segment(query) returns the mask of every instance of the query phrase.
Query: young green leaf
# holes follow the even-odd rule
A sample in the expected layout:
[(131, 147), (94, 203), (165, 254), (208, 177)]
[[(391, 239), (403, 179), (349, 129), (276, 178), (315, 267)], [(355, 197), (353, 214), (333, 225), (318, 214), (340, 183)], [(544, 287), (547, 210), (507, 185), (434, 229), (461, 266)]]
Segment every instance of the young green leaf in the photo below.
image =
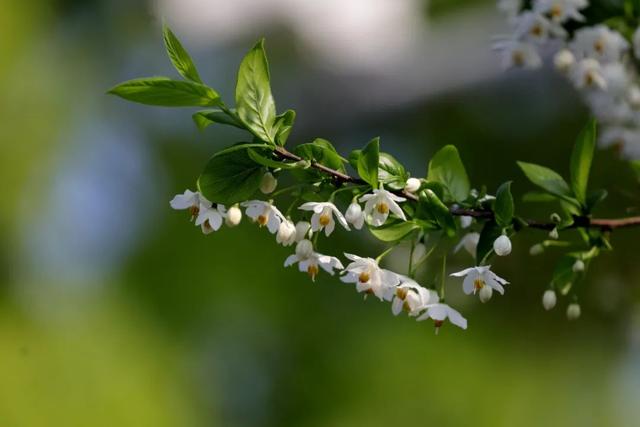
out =
[(381, 152), (379, 154), (379, 161), (378, 180), (385, 185), (385, 187), (395, 190), (400, 190), (404, 188), (406, 181), (409, 177), (403, 165), (399, 162), (391, 155), (387, 153)]
[(511, 180), (502, 184), (498, 189), (496, 194), (496, 198), (494, 206), (494, 213), (496, 222), (503, 227), (507, 227), (511, 225), (514, 213), (514, 203), (510, 188), (511, 186)]
[(294, 152), (299, 156), (306, 160), (314, 161), (327, 167), (341, 172), (345, 172), (344, 164), (339, 154), (330, 142), (324, 139), (318, 138), (313, 141), (314, 142), (299, 145), (295, 147)]
[(482, 229), (476, 251), (476, 263), (479, 265), (488, 258), (492, 251), (494, 242), (498, 237), (502, 235), (502, 231), (503, 227), (499, 225), (494, 221), (487, 221)]
[(214, 155), (207, 163), (197, 182), (198, 189), (208, 200), (228, 206), (241, 201), (248, 200), (259, 187), (263, 174), (263, 167), (250, 158), (246, 150), (241, 149), (233, 151), (229, 151), (220, 155)]
[(185, 78), (194, 82), (202, 84), (203, 83), (193, 62), (190, 56), (177, 38), (167, 25), (163, 25), (163, 37), (167, 53), (172, 63), (178, 72)]
[(427, 180), (437, 182), (444, 185), (447, 190), (448, 194), (453, 201), (460, 202), (464, 201), (468, 197), (470, 190), (470, 186), (469, 179), (456, 147), (452, 145), (447, 145), (438, 151), (433, 157), (429, 163), (427, 176)]
[(236, 127), (241, 129), (245, 129), (244, 125), (235, 118), (220, 110), (202, 110), (195, 113), (192, 117), (195, 123), (199, 130), (203, 130), (210, 125), (216, 123), (228, 125)]
[(270, 86), (269, 68), (264, 48), (264, 39), (261, 39), (249, 52), (242, 61), (239, 68), (235, 93), (236, 105), (238, 116), (251, 132), (263, 141), (275, 144), (274, 124), (276, 119), (276, 109)]
[(596, 121), (592, 118), (579, 135), (573, 150), (570, 163), (571, 187), (576, 198), (584, 207), (586, 203), (588, 180), (596, 142)]
[(378, 182), (379, 150), (379, 138), (376, 137), (367, 144), (361, 152), (358, 158), (357, 167), (358, 173), (360, 177), (375, 189), (378, 189)]
[(277, 116), (275, 122), (274, 126), (276, 143), (281, 146), (284, 146), (293, 128), (293, 126), (296, 116), (296, 112), (293, 110), (287, 110), (282, 114)]
[(378, 239), (385, 242), (394, 242), (402, 239), (412, 232), (421, 228), (420, 226), (410, 221), (402, 221), (398, 222), (391, 222), (379, 227), (370, 227), (369, 229), (372, 234)]
[(449, 237), (453, 237), (456, 233), (456, 223), (448, 208), (437, 196), (433, 191), (428, 189), (420, 192), (418, 208), (422, 216), (423, 214), (427, 220), (433, 218)]
[(573, 197), (571, 190), (565, 180), (556, 172), (543, 166), (519, 161), (517, 163), (527, 177), (531, 182), (549, 193), (554, 195), (568, 202), (577, 206), (580, 206), (579, 202)]
[(130, 80), (122, 83), (109, 90), (108, 93), (116, 95), (127, 100), (149, 105), (173, 107), (194, 106), (214, 106), (219, 105), (220, 99), (219, 95), (212, 89), (204, 85), (197, 83), (185, 81), (178, 81), (163, 77), (150, 77)]
[(271, 150), (264, 149), (260, 151), (257, 149), (248, 148), (248, 153), (249, 157), (257, 163), (264, 166), (276, 169), (278, 168), (283, 169), (292, 169), (298, 167), (298, 166), (292, 163), (287, 163), (272, 159), (270, 156)]

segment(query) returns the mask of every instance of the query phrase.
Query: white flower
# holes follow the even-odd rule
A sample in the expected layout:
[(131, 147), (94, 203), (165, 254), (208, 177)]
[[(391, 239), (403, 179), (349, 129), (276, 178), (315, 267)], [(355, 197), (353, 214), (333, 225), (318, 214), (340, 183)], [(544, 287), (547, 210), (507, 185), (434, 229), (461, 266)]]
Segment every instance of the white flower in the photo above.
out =
[(584, 16), (579, 11), (588, 6), (588, 0), (534, 0), (533, 7), (534, 12), (548, 14), (553, 21), (563, 23), (571, 19), (577, 21), (584, 21)]
[(603, 90), (607, 88), (607, 83), (603, 76), (600, 64), (597, 60), (590, 58), (579, 60), (571, 71), (571, 78), (575, 86), (580, 89), (596, 89)]
[(620, 60), (623, 52), (628, 49), (629, 45), (622, 35), (616, 31), (610, 29), (604, 25), (599, 25), (590, 27), (584, 27), (576, 31), (571, 46), (572, 50), (580, 57), (586, 57), (595, 59), (601, 62), (615, 62)]
[(193, 192), (189, 190), (185, 190), (184, 194), (179, 194), (175, 196), (170, 202), (171, 207), (176, 210), (189, 210), (193, 219), (197, 217), (200, 209), (201, 204), (207, 207), (211, 207), (212, 203), (210, 202), (203, 196), (198, 192)]
[(451, 323), (463, 329), (467, 329), (467, 320), (457, 311), (446, 304), (442, 303), (437, 303), (433, 304), (430, 304), (425, 307), (426, 311), (416, 319), (420, 321), (430, 318), (433, 319), (436, 329), (436, 334), (445, 321), (444, 320), (448, 318)]
[(460, 216), (459, 219), (461, 228), (467, 228), (471, 225), (473, 221), (473, 217), (471, 216)]
[(566, 49), (562, 49), (555, 54), (553, 59), (554, 65), (556, 69), (564, 74), (567, 74), (575, 63), (575, 56), (570, 50)]
[(345, 256), (352, 261), (341, 273), (345, 275), (340, 279), (346, 283), (356, 283), (356, 290), (359, 292), (365, 292), (368, 294), (373, 294), (381, 300), (390, 300), (393, 296), (394, 287), (398, 285), (400, 281), (399, 275), (390, 271), (380, 268), (375, 260), (371, 258), (364, 258), (351, 254), (345, 253)]
[(512, 38), (507, 38), (496, 41), (493, 45), (493, 49), (500, 53), (501, 59), (501, 65), (503, 69), (507, 69), (515, 67), (519, 68), (532, 69), (539, 68), (542, 64), (542, 60), (534, 45), (528, 42), (519, 40)]
[(276, 234), (276, 242), (285, 246), (289, 246), (296, 242), (296, 227), (293, 222), (286, 218), (280, 225)]
[(242, 213), (238, 206), (234, 205), (228, 209), (227, 214), (226, 212), (225, 222), (227, 226), (232, 227), (239, 225), (241, 221), (242, 217)]
[(494, 241), (493, 246), (494, 252), (499, 256), (506, 256), (510, 254), (512, 249), (512, 245), (509, 237), (505, 235), (501, 235)]
[(363, 227), (365, 217), (361, 207), (355, 200), (349, 206), (345, 214), (345, 218), (347, 222), (353, 225), (355, 229), (359, 230)]
[(387, 190), (381, 189), (376, 189), (370, 194), (366, 194), (359, 199), (360, 202), (365, 202), (365, 206), (364, 211), (369, 223), (377, 227), (383, 225), (386, 221), (390, 212), (394, 214), (403, 220), (406, 221), (404, 213), (397, 202), (403, 202), (407, 199), (395, 195)]
[(298, 263), (299, 271), (303, 272), (307, 272), (313, 281), (321, 268), (333, 276), (334, 272), (334, 269), (343, 269), (343, 265), (338, 258), (320, 254), (313, 251), (304, 257), (299, 256), (296, 249), (296, 254), (291, 255), (284, 261), (284, 266), (287, 267), (295, 263)]
[(221, 226), (225, 216), (226, 216), (226, 211), (224, 205), (219, 205), (215, 208), (211, 207), (206, 207), (205, 203), (200, 205), (200, 206), (198, 215), (195, 222), (196, 226), (200, 225), (202, 230), (204, 234), (209, 234), (214, 231), (217, 231)]
[(277, 187), (278, 182), (271, 172), (266, 172), (262, 177), (260, 184), (260, 191), (265, 194), (269, 194), (273, 192)]
[(640, 109), (640, 87), (634, 84), (629, 87), (627, 94), (627, 101), (632, 108), (636, 110)]
[(261, 227), (266, 225), (269, 232), (273, 234), (277, 232), (281, 223), (285, 218), (283, 214), (273, 205), (269, 202), (257, 200), (252, 200), (241, 203), (241, 206), (246, 207), (246, 215), (258, 223)]
[(580, 317), (581, 313), (581, 308), (579, 304), (577, 303), (571, 303), (567, 308), (566, 314), (569, 321), (577, 320)]
[(572, 267), (572, 271), (576, 273), (581, 272), (583, 272), (585, 269), (585, 265), (583, 261), (578, 259), (578, 260), (575, 261)]
[(451, 274), (451, 276), (458, 277), (466, 276), (463, 282), (463, 290), (465, 294), (475, 293), (487, 285), (501, 294), (505, 293), (503, 286), (509, 283), (509, 282), (490, 271), (490, 266), (476, 266), (478, 267), (473, 267)]
[(547, 41), (550, 37), (565, 38), (568, 34), (561, 25), (555, 21), (551, 21), (540, 13), (530, 11), (526, 11), (517, 16), (515, 20), (515, 29), (514, 34), (516, 38), (530, 40), (541, 44)]
[(402, 277), (402, 283), (396, 287), (392, 302), (392, 314), (397, 315), (404, 310), (411, 316), (416, 316), (429, 304), (437, 303), (439, 299), (436, 292), (425, 288), (421, 286), (416, 282), (406, 277)]
[(311, 223), (304, 221), (299, 221), (296, 225), (296, 236), (295, 238), (297, 242), (299, 242), (307, 237), (307, 235), (311, 227)]
[(544, 309), (548, 311), (555, 307), (557, 300), (556, 294), (554, 290), (549, 289), (545, 291), (543, 295), (542, 302)]
[(313, 246), (312, 242), (306, 239), (303, 239), (297, 243), (295, 250), (295, 254), (296, 254), (298, 258), (303, 259), (310, 257), (313, 252)]
[(492, 288), (488, 286), (483, 286), (480, 290), (478, 294), (481, 302), (484, 303), (488, 302), (491, 299), (493, 292)]
[(476, 255), (477, 246), (480, 238), (480, 234), (476, 232), (472, 232), (466, 234), (460, 241), (454, 249), (454, 253), (457, 253), (462, 247), (472, 256)]
[(409, 193), (414, 193), (419, 190), (421, 186), (421, 182), (419, 179), (415, 178), (408, 178), (405, 184), (404, 190)]
[(324, 229), (326, 236), (329, 236), (333, 231), (335, 227), (334, 214), (340, 224), (347, 230), (350, 230), (346, 220), (342, 214), (334, 204), (330, 202), (306, 202), (298, 208), (302, 210), (313, 211), (313, 214), (311, 218), (311, 227), (312, 231), (316, 232)]

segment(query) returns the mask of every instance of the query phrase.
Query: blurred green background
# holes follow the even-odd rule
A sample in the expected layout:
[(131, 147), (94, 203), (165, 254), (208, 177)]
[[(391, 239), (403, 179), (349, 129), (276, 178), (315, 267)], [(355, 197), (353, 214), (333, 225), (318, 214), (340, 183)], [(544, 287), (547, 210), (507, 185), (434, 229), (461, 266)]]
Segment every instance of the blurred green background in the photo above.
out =
[[(513, 255), (495, 262), (497, 272), (511, 281), (507, 294), (484, 305), (462, 295), (458, 281), (449, 281), (448, 298), (470, 320), (467, 332), (447, 325), (435, 336), (431, 324), (391, 316), (389, 306), (360, 296), (336, 279), (323, 274), (316, 283), (281, 264), (291, 249), (277, 246), (270, 235), (247, 223), (205, 237), (183, 214), (169, 210), (169, 198), (193, 184), (210, 154), (237, 139), (240, 134), (218, 127), (199, 134), (186, 111), (131, 105), (103, 93), (118, 81), (146, 75), (174, 75), (161, 43), (160, 27), (163, 16), (192, 53), (206, 81), (230, 100), (237, 64), (256, 38), (266, 35), (277, 105), (299, 111), (292, 143), (325, 137), (345, 152), (380, 134), (384, 148), (406, 163), (416, 176), (424, 175), (428, 157), (444, 144), (457, 144), (474, 183), (485, 183), (492, 192), (505, 179), (514, 179), (514, 190), (519, 196), (530, 188), (514, 165), (517, 159), (540, 163), (565, 171), (573, 140), (588, 115), (569, 86), (550, 71), (501, 73), (489, 48), (491, 36), (505, 29), (492, 1), (294, 0), (25, 1), (4, 0), (0, 20), (0, 173), (3, 201), (0, 207), (0, 426), (385, 426), (389, 425), (492, 426), (633, 426), (640, 420), (640, 275), (638, 229), (614, 234), (615, 253), (599, 258), (579, 291), (584, 316), (577, 322), (565, 321), (563, 299), (550, 314), (539, 303), (558, 252), (531, 259), (527, 249), (541, 236), (528, 232), (517, 237)], [(632, 214), (639, 203), (638, 185), (628, 167), (611, 152), (600, 152), (596, 156), (592, 186), (610, 189), (610, 199), (597, 214), (601, 216)], [(381, 249), (365, 238), (352, 240), (339, 233), (339, 249), (372, 257)], [(454, 257), (450, 269), (467, 266), (471, 259), (463, 254)], [(544, 219), (551, 207), (529, 206), (530, 214)], [(402, 262), (401, 256), (388, 260), (390, 269)]]

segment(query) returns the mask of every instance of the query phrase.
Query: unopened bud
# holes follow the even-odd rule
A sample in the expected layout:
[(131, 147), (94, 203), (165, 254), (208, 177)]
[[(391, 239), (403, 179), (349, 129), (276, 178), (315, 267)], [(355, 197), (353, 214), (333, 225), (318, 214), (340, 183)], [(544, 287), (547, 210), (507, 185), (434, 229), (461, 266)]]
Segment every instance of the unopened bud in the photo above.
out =
[(581, 308), (579, 304), (577, 303), (571, 303), (567, 308), (567, 312), (566, 313), (568, 320), (572, 321), (576, 320), (580, 317), (581, 313)]
[(479, 298), (482, 303), (486, 303), (487, 302), (491, 299), (493, 291), (491, 287), (485, 285), (480, 289), (479, 294)]
[(409, 193), (413, 193), (417, 192), (420, 188), (421, 186), (421, 182), (419, 179), (415, 178), (408, 178), (406, 182), (404, 189), (405, 191)]
[(230, 227), (238, 226), (241, 221), (242, 217), (242, 213), (240, 209), (236, 204), (228, 209), (225, 220), (226, 225)]
[(557, 300), (556, 294), (554, 290), (549, 289), (545, 291), (543, 295), (542, 302), (544, 309), (548, 311), (555, 307)]
[(299, 221), (296, 225), (296, 241), (298, 242), (306, 238), (308, 232), (311, 227), (311, 223), (304, 221)]
[(304, 239), (297, 243), (295, 252), (298, 258), (301, 259), (306, 259), (310, 257), (313, 252), (313, 246), (312, 242), (306, 239)]
[(276, 241), (284, 246), (288, 246), (292, 245), (295, 241), (296, 235), (296, 228), (294, 224), (290, 220), (286, 220), (280, 223), (276, 236)]
[(544, 251), (544, 246), (541, 244), (534, 244), (529, 250), (529, 254), (533, 256), (539, 255), (543, 253)]
[(572, 268), (573, 272), (577, 273), (579, 272), (583, 272), (585, 269), (585, 265), (583, 261), (581, 260), (576, 260), (573, 265)]
[(509, 237), (505, 235), (501, 235), (495, 240), (493, 244), (493, 248), (495, 252), (498, 256), (505, 256), (510, 254), (512, 249), (512, 245)]
[(548, 236), (552, 239), (556, 240), (559, 238), (559, 234), (557, 228), (553, 228), (549, 233)]
[(575, 57), (571, 51), (567, 49), (563, 49), (556, 53), (553, 60), (555, 68), (559, 71), (563, 73), (567, 73), (571, 68), (575, 62)]
[(462, 228), (468, 228), (471, 224), (473, 220), (473, 217), (469, 216), (461, 216), (460, 219), (460, 224)]
[(361, 229), (364, 223), (364, 214), (360, 205), (354, 200), (349, 206), (345, 214), (345, 219), (357, 229)]
[(265, 194), (269, 194), (273, 192), (276, 188), (278, 183), (276, 179), (271, 172), (266, 172), (262, 177), (260, 185), (260, 191)]

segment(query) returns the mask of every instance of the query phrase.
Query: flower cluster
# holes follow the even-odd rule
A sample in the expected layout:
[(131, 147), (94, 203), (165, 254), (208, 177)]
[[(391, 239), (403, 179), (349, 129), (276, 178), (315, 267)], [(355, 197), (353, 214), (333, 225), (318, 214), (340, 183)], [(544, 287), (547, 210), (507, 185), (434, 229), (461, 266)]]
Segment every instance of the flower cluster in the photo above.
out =
[(593, 24), (586, 24), (585, 13), (591, 9), (589, 0), (535, 0), (526, 3), (522, 0), (499, 0), (498, 8), (506, 14), (512, 30), (510, 35), (497, 38), (493, 48), (499, 52), (503, 68), (517, 67), (533, 69), (541, 67), (543, 54), (553, 55), (553, 63), (556, 70), (565, 76), (579, 92), (593, 114), (603, 126), (599, 139), (599, 144), (602, 148), (613, 146), (619, 149), (623, 157), (630, 159), (640, 159), (640, 92), (637, 63), (640, 58), (640, 28), (630, 28), (621, 10), (620, 16), (604, 16)]

